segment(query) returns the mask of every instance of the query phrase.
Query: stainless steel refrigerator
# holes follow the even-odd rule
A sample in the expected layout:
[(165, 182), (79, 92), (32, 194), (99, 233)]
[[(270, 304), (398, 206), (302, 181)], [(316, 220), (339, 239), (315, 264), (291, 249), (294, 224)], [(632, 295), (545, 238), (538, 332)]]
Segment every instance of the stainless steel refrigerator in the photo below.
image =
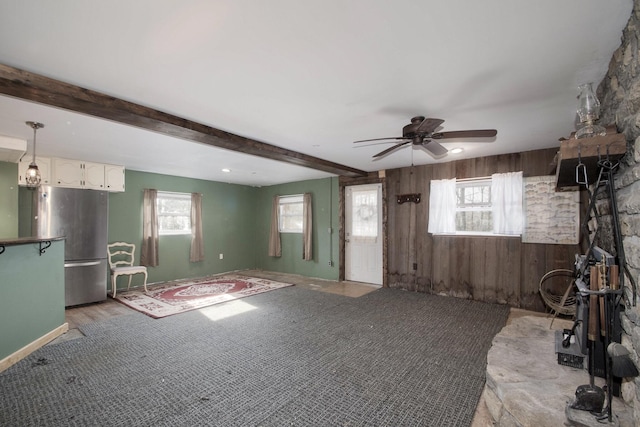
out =
[(65, 236), (65, 307), (106, 300), (108, 266), (107, 257), (108, 231), (108, 192), (47, 186), (42, 186), (34, 190), (20, 187), (19, 226), (19, 235), (24, 236), (51, 237), (56, 236)]

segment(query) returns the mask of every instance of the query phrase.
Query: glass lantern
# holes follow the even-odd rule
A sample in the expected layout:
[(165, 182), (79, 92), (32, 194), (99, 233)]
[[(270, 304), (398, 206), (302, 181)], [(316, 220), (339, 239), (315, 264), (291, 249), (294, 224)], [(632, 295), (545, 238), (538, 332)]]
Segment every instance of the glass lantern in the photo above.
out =
[(580, 119), (581, 127), (577, 131), (575, 135), (576, 139), (598, 136), (602, 136), (606, 135), (606, 129), (603, 127), (593, 123), (599, 118), (600, 110), (600, 104), (592, 88), (592, 83), (586, 83), (579, 86), (580, 93), (579, 98), (579, 106), (577, 112)]

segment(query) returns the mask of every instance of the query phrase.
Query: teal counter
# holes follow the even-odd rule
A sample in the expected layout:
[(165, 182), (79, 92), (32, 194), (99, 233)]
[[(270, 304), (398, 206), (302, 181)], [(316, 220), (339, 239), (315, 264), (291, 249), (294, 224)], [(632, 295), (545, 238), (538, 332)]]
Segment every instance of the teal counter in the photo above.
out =
[(68, 327), (65, 321), (64, 256), (64, 240), (60, 238), (43, 239), (33, 238), (0, 240), (0, 371), (5, 369), (55, 337), (65, 332)]

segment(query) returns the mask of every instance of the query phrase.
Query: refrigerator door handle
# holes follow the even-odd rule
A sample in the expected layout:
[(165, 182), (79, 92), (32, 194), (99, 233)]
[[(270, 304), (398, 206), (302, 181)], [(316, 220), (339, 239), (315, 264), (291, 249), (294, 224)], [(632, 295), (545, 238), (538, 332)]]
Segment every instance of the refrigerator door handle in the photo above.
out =
[(65, 263), (64, 265), (65, 269), (67, 267), (82, 267), (99, 265), (100, 263), (100, 261), (91, 261), (89, 262), (85, 262), (69, 263)]

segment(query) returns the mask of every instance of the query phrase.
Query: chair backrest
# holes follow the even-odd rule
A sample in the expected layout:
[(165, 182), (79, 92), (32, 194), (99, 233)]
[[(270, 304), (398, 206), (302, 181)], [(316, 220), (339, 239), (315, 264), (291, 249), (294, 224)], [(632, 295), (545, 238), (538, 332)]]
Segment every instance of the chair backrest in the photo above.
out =
[(122, 242), (116, 242), (108, 245), (107, 244), (108, 260), (111, 269), (121, 266), (132, 266), (134, 262), (135, 258), (135, 245), (130, 243)]

